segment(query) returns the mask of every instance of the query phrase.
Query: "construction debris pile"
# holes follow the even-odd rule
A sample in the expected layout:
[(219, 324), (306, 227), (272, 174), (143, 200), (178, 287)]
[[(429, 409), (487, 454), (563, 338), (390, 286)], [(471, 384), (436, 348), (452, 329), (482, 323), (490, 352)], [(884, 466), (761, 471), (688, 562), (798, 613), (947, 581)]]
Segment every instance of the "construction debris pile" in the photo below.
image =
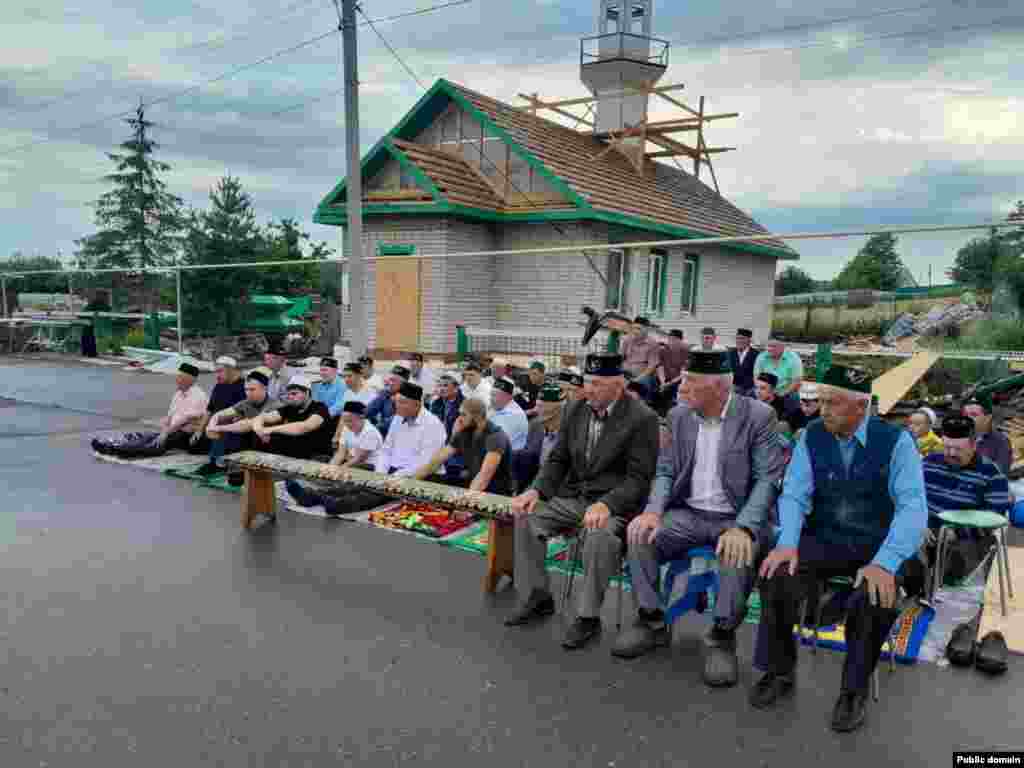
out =
[(905, 313), (896, 318), (882, 340), (883, 346), (892, 346), (902, 339), (918, 336), (939, 336), (948, 335), (949, 331), (986, 314), (975, 305), (961, 302), (952, 305), (933, 307), (927, 314), (921, 315)]

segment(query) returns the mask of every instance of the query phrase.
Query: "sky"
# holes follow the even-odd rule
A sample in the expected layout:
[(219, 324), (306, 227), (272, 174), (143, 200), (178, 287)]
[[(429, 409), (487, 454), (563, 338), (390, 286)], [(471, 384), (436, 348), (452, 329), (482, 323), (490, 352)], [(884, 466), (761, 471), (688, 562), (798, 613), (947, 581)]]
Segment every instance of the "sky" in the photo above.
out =
[[(721, 193), (773, 232), (833, 231), (886, 226), (968, 225), (1003, 220), (1024, 193), (1024, 61), (1016, 53), (1024, 42), (1024, 8), (1012, 0), (779, 0), (773, 4), (749, 0), (654, 1), (653, 36), (671, 42), (670, 65), (661, 82), (686, 84), (679, 97), (694, 104), (702, 94), (710, 111), (739, 111), (740, 118), (711, 124), (707, 142), (739, 149), (715, 158)], [(295, 217), (316, 238), (339, 247), (340, 229), (312, 224), (314, 207), (346, 173), (340, 39), (337, 35), (212, 83), (212, 78), (337, 28), (337, 14), (330, 0), (182, 0), (178, 2), (75, 0), (53, 7), (7, 0), (0, 14), (0, 254), (72, 255), (75, 240), (95, 232), (91, 203), (109, 187), (101, 178), (112, 167), (105, 154), (128, 137), (129, 127), (112, 117), (148, 102), (160, 159), (172, 164), (168, 186), (191, 206), (206, 206), (210, 189), (225, 173), (238, 177), (251, 195), (259, 220)], [(430, 13), (378, 24), (377, 28), (426, 87), (441, 76), (512, 104), (521, 91), (553, 99), (588, 95), (579, 79), (579, 38), (596, 34), (598, 0), (473, 0)], [(358, 29), (361, 146), (364, 152), (396, 123), (424, 91), (366, 25)], [(916, 279), (941, 284), (958, 248), (978, 233), (900, 236), (898, 250)], [(796, 243), (801, 267), (818, 279), (832, 278), (865, 242), (856, 238)], [(364, 0), (362, 8), (371, 20), (439, 4), (446, 0)], [(659, 106), (650, 119), (672, 116)]]

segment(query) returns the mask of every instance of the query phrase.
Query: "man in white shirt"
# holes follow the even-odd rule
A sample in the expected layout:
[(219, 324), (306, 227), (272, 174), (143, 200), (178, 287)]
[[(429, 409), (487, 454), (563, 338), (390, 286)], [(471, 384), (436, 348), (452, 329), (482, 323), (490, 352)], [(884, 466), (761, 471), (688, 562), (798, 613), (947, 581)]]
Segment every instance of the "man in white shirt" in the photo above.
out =
[(363, 363), (357, 362), (345, 364), (343, 378), (347, 389), (342, 399), (342, 405), (355, 401), (360, 402), (367, 408), (377, 394), (366, 384)]
[(504, 430), (509, 437), (513, 451), (523, 450), (526, 446), (529, 430), (528, 419), (521, 407), (514, 401), (515, 385), (510, 378), (498, 378), (493, 385), (491, 395), (491, 401), (492, 409), (489, 414), (489, 419)]
[(334, 441), (338, 447), (331, 463), (338, 466), (369, 469), (374, 466), (385, 441), (375, 426), (366, 420), (366, 404), (357, 400), (351, 400), (344, 405), (340, 424)]
[(273, 343), (264, 354), (264, 367), (269, 369), (268, 397), (274, 401), (283, 401), (288, 376), (284, 369), (286, 360), (285, 351), (279, 343)]
[(396, 414), (393, 418), (383, 447), (375, 464), (375, 472), (411, 478), (419, 467), (429, 462), (432, 456), (447, 444), (447, 436), (444, 424), (423, 406), (423, 389), (412, 381), (402, 383), (395, 400)]
[(365, 355), (359, 358), (357, 362), (361, 365), (366, 386), (375, 394), (385, 389), (386, 384), (382, 376), (375, 372), (374, 361), (371, 357)]
[(100, 453), (126, 458), (156, 457), (172, 449), (188, 450), (195, 454), (206, 453), (210, 448), (205, 436), (193, 442), (193, 433), (201, 431), (208, 403), (207, 393), (195, 383), (199, 373), (198, 368), (190, 363), (181, 363), (175, 381), (176, 387), (167, 415), (160, 420), (160, 433), (139, 433), (122, 440), (92, 440), (92, 448)]
[[(633, 658), (667, 643), (668, 633), (656, 586), (661, 563), (676, 559), (695, 547), (714, 546), (719, 562), (719, 591), (714, 610), (714, 621), (704, 640), (705, 654), (704, 682), (713, 687), (734, 685), (737, 680), (736, 631), (745, 618), (747, 602), (756, 575), (755, 560), (772, 545), (770, 519), (777, 494), (776, 484), (783, 472), (784, 460), (775, 436), (775, 412), (760, 402), (735, 394), (726, 350), (693, 350), (690, 355), (687, 374), (680, 388), (681, 404), (670, 412), (671, 444), (661, 452), (647, 507), (627, 528), (630, 570), (639, 611), (636, 620), (618, 639), (611, 653), (622, 658)], [(671, 522), (663, 523), (664, 510), (671, 511)]]
[(463, 374), (463, 381), (461, 389), (464, 398), (469, 399), (477, 399), (483, 401), (489, 408), (491, 401), (491, 384), (483, 379), (482, 374), (482, 369), (479, 363), (471, 360), (465, 367)]
[(428, 395), (427, 401), (431, 400), (430, 396), (434, 391), (436, 381), (431, 369), (424, 366), (424, 358), (422, 354), (417, 352), (413, 352), (408, 355), (408, 360), (406, 364), (410, 371), (410, 381), (419, 385), (425, 394)]

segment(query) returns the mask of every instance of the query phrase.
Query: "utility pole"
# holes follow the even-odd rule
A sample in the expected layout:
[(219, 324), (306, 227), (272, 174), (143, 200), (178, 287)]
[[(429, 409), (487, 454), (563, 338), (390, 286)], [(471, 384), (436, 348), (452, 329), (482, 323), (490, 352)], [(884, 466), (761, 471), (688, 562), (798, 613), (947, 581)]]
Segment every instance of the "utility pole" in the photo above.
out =
[[(351, 306), (349, 340), (353, 359), (368, 352), (367, 323), (363, 291), (365, 264), (363, 259), (360, 148), (359, 136), (358, 71), (356, 21), (356, 0), (342, 0), (341, 25), (344, 61), (346, 143), (348, 151), (346, 180), (347, 234), (347, 246), (346, 251), (349, 279), (349, 301)], [(342, 282), (339, 274), (338, 289), (340, 294)]]

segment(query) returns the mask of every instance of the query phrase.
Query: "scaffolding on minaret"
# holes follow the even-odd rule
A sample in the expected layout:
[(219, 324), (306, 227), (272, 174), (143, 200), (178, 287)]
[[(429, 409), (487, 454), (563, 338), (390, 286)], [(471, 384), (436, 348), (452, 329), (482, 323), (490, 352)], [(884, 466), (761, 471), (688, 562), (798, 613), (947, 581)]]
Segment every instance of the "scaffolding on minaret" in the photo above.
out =
[[(707, 123), (739, 117), (739, 112), (706, 113), (704, 96), (700, 96), (696, 108), (671, 95), (685, 88), (682, 84), (656, 85), (668, 67), (669, 42), (650, 37), (652, 17), (652, 0), (599, 0), (598, 36), (582, 39), (580, 49), (581, 79), (591, 92), (591, 96), (557, 100), (545, 100), (538, 93), (517, 95), (528, 104), (518, 108), (535, 115), (546, 110), (573, 121), (573, 129), (589, 133), (608, 145), (590, 160), (597, 160), (611, 150), (623, 154), (640, 174), (645, 172), (645, 163), (664, 158), (671, 159), (678, 165), (678, 158), (685, 157), (692, 161), (692, 174), (699, 179), (703, 167), (707, 166), (716, 192), (720, 193), (712, 157), (736, 149), (728, 146), (708, 146), (705, 133)], [(649, 120), (648, 109), (653, 96), (677, 110), (677, 116), (656, 121)], [(686, 133), (695, 133), (693, 142), (681, 141), (677, 136)]]

